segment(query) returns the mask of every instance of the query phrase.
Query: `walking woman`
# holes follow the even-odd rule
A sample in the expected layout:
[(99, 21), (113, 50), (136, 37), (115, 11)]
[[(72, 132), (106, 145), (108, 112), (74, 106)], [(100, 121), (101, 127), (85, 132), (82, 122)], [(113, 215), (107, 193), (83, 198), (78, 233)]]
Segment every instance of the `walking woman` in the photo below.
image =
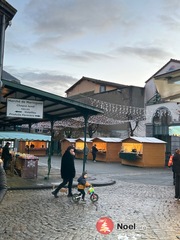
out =
[(65, 152), (62, 157), (61, 164), (61, 176), (63, 180), (63, 181), (52, 193), (56, 199), (58, 197), (57, 195), (60, 189), (63, 188), (68, 182), (68, 197), (71, 197), (72, 195), (72, 187), (73, 179), (75, 176), (75, 170), (74, 161), (75, 155), (74, 148), (73, 146), (69, 146)]

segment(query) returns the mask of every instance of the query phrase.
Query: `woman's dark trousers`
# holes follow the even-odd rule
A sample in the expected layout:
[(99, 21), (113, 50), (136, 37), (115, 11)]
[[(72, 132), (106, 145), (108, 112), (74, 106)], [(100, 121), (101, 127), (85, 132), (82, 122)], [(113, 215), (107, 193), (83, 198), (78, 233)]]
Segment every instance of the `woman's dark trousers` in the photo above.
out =
[(70, 179), (63, 179), (63, 182), (55, 189), (54, 193), (57, 194), (61, 188), (63, 188), (68, 182), (68, 194), (72, 194), (72, 188), (73, 178), (68, 178)]

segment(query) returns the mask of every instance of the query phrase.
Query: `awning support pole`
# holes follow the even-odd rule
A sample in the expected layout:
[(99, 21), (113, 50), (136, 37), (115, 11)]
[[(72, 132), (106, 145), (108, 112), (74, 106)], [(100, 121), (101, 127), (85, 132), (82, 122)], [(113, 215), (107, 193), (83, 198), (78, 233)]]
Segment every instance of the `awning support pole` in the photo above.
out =
[[(31, 121), (28, 125), (28, 132), (31, 133), (31, 128), (32, 124)], [(30, 150), (29, 141), (28, 142), (28, 147), (29, 145), (28, 150), (28, 154), (30, 154)]]
[(51, 162), (52, 148), (52, 144), (53, 130), (54, 121), (51, 121), (51, 142), (49, 143), (49, 147), (48, 162), (48, 174), (47, 178), (49, 179), (49, 177), (51, 169)]
[(1, 18), (1, 24), (2, 22), (1, 27), (0, 39), (1, 37), (0, 42), (0, 88), (2, 85), (2, 81), (1, 83), (2, 77), (3, 65), (4, 51), (5, 35), (5, 14), (4, 14), (0, 16)]
[(84, 145), (83, 156), (84, 154), (83, 159), (83, 171), (85, 171), (85, 166), (87, 159), (87, 157), (85, 153), (86, 144), (86, 140), (87, 126), (89, 116), (88, 115), (84, 115), (84, 121), (85, 125), (84, 130)]

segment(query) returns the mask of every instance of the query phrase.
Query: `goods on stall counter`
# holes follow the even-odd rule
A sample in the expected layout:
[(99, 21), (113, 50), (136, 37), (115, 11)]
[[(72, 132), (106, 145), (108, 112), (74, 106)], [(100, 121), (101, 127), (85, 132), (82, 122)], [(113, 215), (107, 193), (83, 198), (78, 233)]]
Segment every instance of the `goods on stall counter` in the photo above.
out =
[(24, 154), (19, 155), (19, 158), (28, 159), (34, 160), (38, 160), (39, 158), (33, 155), (29, 154), (28, 154), (22, 153)]
[(11, 152), (11, 154), (17, 157), (24, 159), (38, 160), (39, 158), (36, 156), (29, 154), (17, 152)]

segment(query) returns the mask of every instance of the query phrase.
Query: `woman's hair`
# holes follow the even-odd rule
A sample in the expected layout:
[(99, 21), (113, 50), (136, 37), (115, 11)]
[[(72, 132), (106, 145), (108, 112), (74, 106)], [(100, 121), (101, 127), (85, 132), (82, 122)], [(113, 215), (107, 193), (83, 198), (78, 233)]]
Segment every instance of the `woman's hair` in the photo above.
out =
[(74, 147), (73, 146), (69, 146), (66, 150), (67, 151), (71, 151), (69, 150), (74, 149)]

